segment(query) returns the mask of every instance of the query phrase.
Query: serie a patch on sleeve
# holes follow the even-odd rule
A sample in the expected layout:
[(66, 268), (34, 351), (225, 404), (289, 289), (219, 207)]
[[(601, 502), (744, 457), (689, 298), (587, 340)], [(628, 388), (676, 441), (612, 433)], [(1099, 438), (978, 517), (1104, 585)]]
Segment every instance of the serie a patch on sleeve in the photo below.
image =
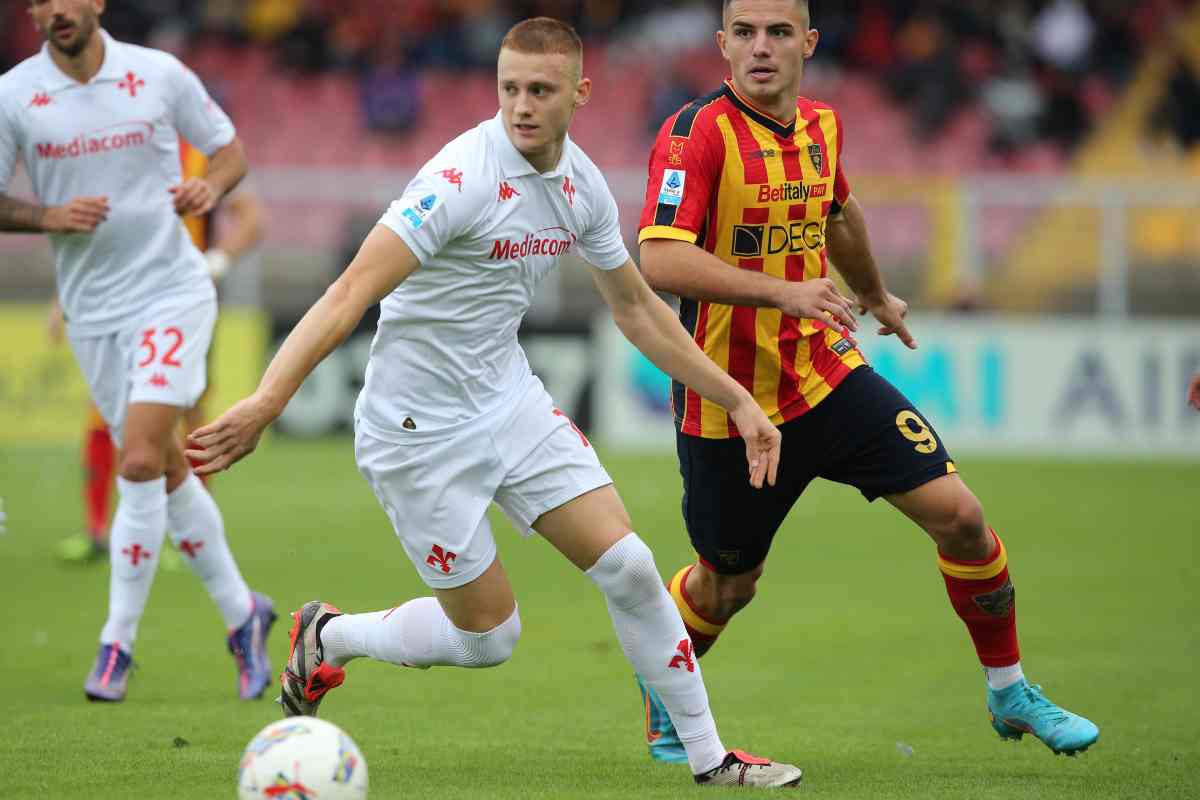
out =
[(439, 197), (435, 194), (430, 194), (421, 198), (405, 209), (400, 213), (414, 230), (420, 229), (439, 202)]
[(665, 169), (658, 202), (661, 204), (677, 206), (681, 205), (683, 199), (686, 176), (686, 170)]

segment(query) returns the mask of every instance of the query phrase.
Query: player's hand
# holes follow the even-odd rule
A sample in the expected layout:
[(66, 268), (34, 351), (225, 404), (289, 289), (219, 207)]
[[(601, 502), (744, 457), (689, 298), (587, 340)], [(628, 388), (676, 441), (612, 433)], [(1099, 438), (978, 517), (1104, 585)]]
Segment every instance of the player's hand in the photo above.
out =
[(781, 450), (782, 437), (780, 431), (768, 418), (751, 396), (747, 395), (746, 399), (729, 413), (746, 445), (746, 452), (749, 468), (749, 481), (757, 489), (763, 487), (764, 479), (768, 485), (775, 486)]
[(841, 294), (833, 280), (826, 278), (795, 282), (787, 282), (781, 290), (778, 307), (784, 313), (794, 317), (807, 318), (824, 321), (842, 332), (852, 343), (857, 344), (850, 335), (850, 331), (857, 330), (857, 321), (854, 316), (852, 302)]
[(194, 471), (199, 475), (206, 475), (225, 470), (255, 450), (264, 430), (278, 416), (256, 395), (252, 395), (240, 401), (211, 423), (195, 430), (187, 437), (188, 447), (186, 454), (190, 460), (201, 463)]
[(181, 183), (168, 189), (173, 197), (174, 206), (176, 213), (182, 216), (197, 216), (206, 214), (214, 208), (219, 198), (217, 192), (209, 182), (202, 178), (191, 178)]
[(110, 209), (107, 197), (76, 197), (64, 205), (47, 208), (42, 220), (42, 227), (48, 233), (90, 233), (109, 216)]
[(1187, 396), (1190, 405), (1200, 411), (1200, 373), (1198, 373), (1190, 379)]
[(860, 298), (856, 301), (860, 312), (864, 314), (870, 312), (882, 325), (877, 332), (880, 336), (895, 335), (910, 349), (917, 349), (918, 345), (915, 339), (908, 330), (904, 321), (908, 311), (908, 304), (903, 300), (884, 290), (882, 296), (875, 298)]

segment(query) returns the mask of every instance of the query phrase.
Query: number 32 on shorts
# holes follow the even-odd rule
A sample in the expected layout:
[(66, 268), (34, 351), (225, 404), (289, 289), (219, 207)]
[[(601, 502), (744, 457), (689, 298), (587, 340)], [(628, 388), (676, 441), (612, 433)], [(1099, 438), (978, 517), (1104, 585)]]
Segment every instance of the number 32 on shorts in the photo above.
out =
[[(181, 362), (176, 359), (175, 355), (182, 346), (184, 341), (184, 334), (178, 327), (172, 326), (162, 330), (158, 337), (160, 342), (165, 346), (161, 362), (164, 366), (175, 367), (182, 366)], [(157, 329), (152, 327), (144, 330), (139, 349), (145, 352), (145, 357), (136, 364), (139, 368), (144, 367), (154, 362), (158, 355), (158, 348), (155, 343)]]
[(934, 452), (938, 449), (938, 442), (929, 425), (917, 414), (910, 410), (903, 410), (897, 414), (895, 422), (899, 431), (904, 438), (915, 443), (915, 451), (926, 455)]

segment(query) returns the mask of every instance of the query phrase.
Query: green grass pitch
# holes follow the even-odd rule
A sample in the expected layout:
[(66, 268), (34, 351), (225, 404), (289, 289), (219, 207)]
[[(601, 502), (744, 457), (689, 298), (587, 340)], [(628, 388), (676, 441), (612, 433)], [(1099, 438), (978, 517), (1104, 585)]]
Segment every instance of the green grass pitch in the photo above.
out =
[[(1036, 740), (1002, 743), (986, 721), (983, 679), (962, 624), (950, 610), (928, 540), (883, 501), (867, 506), (852, 489), (816, 483), (781, 531), (755, 601), (702, 663), (725, 744), (797, 762), (806, 770), (803, 794), (823, 798), (1179, 798), (1200, 796), (1200, 716), (1196, 672), (1200, 649), (1197, 607), (1200, 467), (1193, 463), (1052, 463), (963, 459), (959, 466), (1010, 549), (1026, 671), (1057, 701), (1094, 719), (1103, 729), (1098, 745), (1076, 760), (1054, 756)], [(62, 566), (51, 555), (57, 539), (80, 528), (78, 467), (74, 448), (5, 448), (0, 469), (9, 533), (0, 537), (3, 619), (0, 781), (1, 798), (233, 798), (237, 759), (250, 736), (280, 713), (272, 702), (239, 703), (220, 618), (190, 573), (159, 573), (142, 626), (128, 701), (119, 705), (88, 705), (81, 690), (106, 608), (107, 566)], [(645, 757), (638, 695), (599, 596), (589, 581), (538, 539), (522, 540), (497, 517), (497, 538), (521, 605), (524, 635), (513, 661), (494, 670), (409, 670), (361, 661), (350, 665), (346, 685), (328, 697), (322, 715), (348, 730), (368, 756), (373, 798), (671, 798), (698, 793), (685, 767), (655, 765)], [(249, 583), (274, 597), (281, 614), (316, 596), (353, 611), (386, 608), (425, 592), (353, 462), (349, 440), (302, 443), (277, 439), (215, 484), (231, 540)], [(668, 576), (691, 555), (678, 513), (679, 483), (672, 458), (606, 457), (639, 532), (655, 550), (660, 571)], [(275, 663), (286, 654), (286, 616), (270, 637)]]

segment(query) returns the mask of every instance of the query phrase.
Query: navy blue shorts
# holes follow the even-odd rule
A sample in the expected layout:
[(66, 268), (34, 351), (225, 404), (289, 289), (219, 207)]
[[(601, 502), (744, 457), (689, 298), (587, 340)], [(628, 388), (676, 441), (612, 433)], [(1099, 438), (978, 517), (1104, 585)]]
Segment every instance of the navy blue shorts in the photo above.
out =
[(755, 489), (750, 485), (743, 439), (709, 439), (677, 433), (677, 448), (684, 489), (682, 511), (694, 549), (711, 569), (722, 574), (741, 574), (764, 562), (776, 531), (810, 482), (819, 477), (856, 487), (870, 502), (881, 496), (906, 492), (956, 470), (946, 448), (936, 433), (901, 392), (867, 365), (855, 369), (814, 409), (780, 426), (783, 442), (776, 485)]

